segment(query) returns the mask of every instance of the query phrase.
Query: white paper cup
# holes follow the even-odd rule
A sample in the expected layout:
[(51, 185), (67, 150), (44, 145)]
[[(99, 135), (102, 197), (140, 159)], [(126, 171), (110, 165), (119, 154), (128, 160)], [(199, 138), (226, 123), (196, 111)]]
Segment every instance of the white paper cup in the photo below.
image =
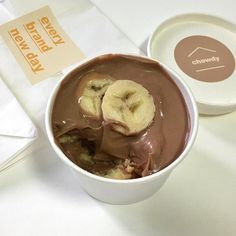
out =
[[(78, 178), (78, 181), (83, 189), (91, 196), (99, 200), (112, 204), (131, 204), (145, 199), (155, 193), (165, 182), (169, 175), (180, 162), (186, 157), (192, 146), (196, 137), (198, 125), (198, 113), (195, 100), (190, 90), (180, 77), (174, 72), (163, 64), (158, 62), (155, 60), (148, 58), (150, 60), (157, 63), (163, 67), (171, 77), (181, 91), (186, 103), (190, 119), (190, 131), (187, 144), (185, 148), (179, 157), (169, 165), (160, 171), (152, 175), (136, 179), (120, 180), (109, 179), (92, 174), (81, 168), (72, 162), (62, 151), (55, 142), (52, 130), (51, 119), (51, 115), (54, 102), (57, 93), (60, 86), (61, 82), (67, 75), (57, 84), (50, 97), (47, 105), (45, 121), (47, 134), (50, 142), (54, 150), (62, 161), (73, 169)], [(80, 66), (90, 61), (87, 60), (78, 66)], [(147, 58), (147, 57), (136, 56), (134, 57)], [(127, 55), (131, 57), (135, 55)]]

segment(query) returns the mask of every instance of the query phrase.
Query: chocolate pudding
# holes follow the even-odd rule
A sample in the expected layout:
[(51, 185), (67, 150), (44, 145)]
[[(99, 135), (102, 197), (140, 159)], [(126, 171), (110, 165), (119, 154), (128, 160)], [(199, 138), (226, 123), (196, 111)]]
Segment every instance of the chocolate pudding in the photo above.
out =
[[(138, 178), (152, 174), (164, 168), (174, 161), (182, 152), (186, 145), (190, 129), (189, 114), (182, 94), (167, 72), (157, 63), (150, 60), (134, 56), (116, 55), (104, 55), (90, 61), (71, 72), (62, 82), (55, 99), (52, 114), (52, 124), (55, 141), (67, 157), (78, 166), (94, 174), (110, 178), (123, 179)], [(140, 95), (131, 91), (134, 87), (146, 95)], [(115, 97), (119, 89), (125, 97)], [(134, 124), (137, 119), (139, 121), (138, 125)], [(104, 103), (110, 103), (110, 108)], [(109, 96), (114, 96), (114, 101)], [(113, 117), (118, 117), (116, 121)], [(119, 106), (117, 111), (117, 102)]]

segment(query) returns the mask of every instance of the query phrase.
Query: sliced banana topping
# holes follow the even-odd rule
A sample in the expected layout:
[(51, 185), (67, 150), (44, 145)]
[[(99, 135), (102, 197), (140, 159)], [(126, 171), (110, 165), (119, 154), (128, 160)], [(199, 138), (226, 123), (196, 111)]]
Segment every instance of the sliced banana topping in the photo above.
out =
[(103, 98), (102, 105), (103, 118), (107, 121), (112, 122), (113, 129), (127, 136), (131, 135), (136, 134), (148, 127), (152, 123), (155, 113), (155, 105), (152, 97), (147, 90), (141, 85), (133, 81), (129, 80), (116, 80), (113, 84), (109, 86)]
[(101, 107), (102, 99), (109, 85), (113, 83), (113, 79), (110, 75), (95, 72), (91, 72), (87, 74), (82, 78), (82, 79), (80, 88), (77, 94), (78, 97), (79, 95), (79, 104), (83, 111), (88, 115), (95, 118), (100, 118), (102, 113), (101, 111)]

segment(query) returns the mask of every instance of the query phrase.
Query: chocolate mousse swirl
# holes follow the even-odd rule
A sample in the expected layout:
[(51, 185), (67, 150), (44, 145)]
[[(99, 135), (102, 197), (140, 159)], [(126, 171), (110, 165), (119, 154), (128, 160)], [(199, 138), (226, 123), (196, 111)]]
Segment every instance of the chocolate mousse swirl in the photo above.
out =
[[(181, 93), (178, 88), (164, 69), (159, 64), (147, 59), (140, 59), (140, 57), (119, 55), (104, 55), (86, 63), (69, 74), (62, 82), (56, 97), (52, 113), (52, 123), (54, 136), (57, 143), (68, 158), (84, 169), (92, 173), (103, 175), (118, 166), (123, 168), (129, 172), (129, 178), (136, 178), (152, 174), (164, 168), (176, 159), (181, 153), (185, 146), (189, 131), (189, 120), (186, 105)], [(106, 75), (113, 80), (132, 80), (140, 84), (149, 91), (153, 98), (156, 109), (153, 121), (147, 128), (136, 134), (128, 136), (122, 134), (114, 130), (111, 123), (104, 120), (102, 115), (94, 117), (83, 111), (80, 106), (79, 102), (81, 95), (81, 89), (88, 78), (87, 74), (94, 73)], [(87, 156), (91, 157), (89, 160)]]

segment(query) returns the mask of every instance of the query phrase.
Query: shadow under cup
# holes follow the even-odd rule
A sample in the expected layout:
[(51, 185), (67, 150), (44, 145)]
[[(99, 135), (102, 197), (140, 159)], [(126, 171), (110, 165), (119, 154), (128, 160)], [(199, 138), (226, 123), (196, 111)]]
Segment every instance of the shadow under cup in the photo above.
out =
[[(46, 111), (45, 122), (47, 134), (50, 142), (54, 150), (63, 162), (70, 166), (74, 171), (82, 188), (90, 195), (95, 198), (104, 202), (112, 204), (131, 204), (145, 199), (155, 193), (165, 182), (172, 170), (185, 158), (192, 146), (196, 137), (198, 125), (198, 113), (195, 100), (190, 90), (178, 75), (166, 66), (152, 59), (135, 55), (135, 57), (151, 60), (153, 62), (157, 63), (165, 70), (175, 83), (183, 95), (189, 115), (190, 128), (187, 143), (182, 153), (168, 166), (158, 172), (151, 175), (135, 179), (119, 180), (104, 178), (88, 172), (75, 164), (65, 155), (55, 142), (52, 130), (52, 124), (51, 119), (53, 104), (62, 80), (67, 76), (67, 75), (57, 84), (49, 99)], [(90, 62), (87, 60), (77, 67), (77, 68), (84, 64)], [(131, 57), (134, 55), (129, 55), (127, 56)]]

